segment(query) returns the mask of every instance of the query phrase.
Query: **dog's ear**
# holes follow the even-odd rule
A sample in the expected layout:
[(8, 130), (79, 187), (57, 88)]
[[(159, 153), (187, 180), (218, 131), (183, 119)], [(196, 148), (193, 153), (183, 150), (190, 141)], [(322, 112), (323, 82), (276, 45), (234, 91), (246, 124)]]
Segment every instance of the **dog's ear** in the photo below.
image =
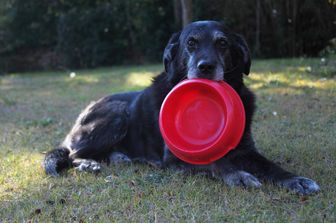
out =
[(235, 34), (234, 33), (234, 38), (237, 45), (238, 50), (238, 54), (241, 59), (242, 59), (243, 65), (243, 73), (246, 75), (248, 75), (250, 72), (251, 61), (250, 52), (247, 44), (245, 40), (241, 35)]
[(174, 33), (169, 40), (167, 45), (165, 48), (163, 56), (163, 61), (164, 67), (166, 72), (169, 73), (169, 71), (171, 63), (176, 55), (177, 51), (178, 51), (179, 43), (180, 32), (176, 33)]

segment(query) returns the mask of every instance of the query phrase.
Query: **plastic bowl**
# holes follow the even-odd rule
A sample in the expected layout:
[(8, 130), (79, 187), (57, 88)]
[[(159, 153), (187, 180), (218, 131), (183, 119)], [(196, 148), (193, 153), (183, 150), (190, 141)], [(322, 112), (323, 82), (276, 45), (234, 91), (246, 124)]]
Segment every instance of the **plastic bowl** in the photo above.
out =
[(223, 81), (213, 81), (205, 79), (192, 79), (183, 81), (174, 87), (166, 97), (161, 107), (159, 118), (160, 130), (163, 138), (169, 149), (175, 156), (188, 163), (195, 164), (208, 164), (221, 158), (238, 145), (244, 131), (245, 125), (245, 113), (243, 104), (239, 96), (233, 88)]

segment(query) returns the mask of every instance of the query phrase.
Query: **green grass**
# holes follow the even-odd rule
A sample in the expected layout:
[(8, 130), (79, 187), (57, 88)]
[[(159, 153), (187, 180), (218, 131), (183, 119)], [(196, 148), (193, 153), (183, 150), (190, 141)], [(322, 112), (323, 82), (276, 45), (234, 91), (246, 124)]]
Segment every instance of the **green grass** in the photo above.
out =
[(140, 164), (105, 166), (99, 175), (81, 173), (71, 170), (64, 176), (56, 179), (45, 175), (41, 166), (43, 152), (50, 150), (61, 141), (69, 130), (79, 112), (92, 100), (114, 92), (142, 89), (150, 83), (150, 78), (162, 70), (161, 65), (104, 68), (92, 70), (78, 70), (74, 79), (69, 77), (70, 72), (47, 72), (15, 74), (0, 77), (0, 222), (25, 222), (29, 221), (50, 222), (149, 222), (309, 222), (336, 222), (336, 171), (336, 109), (336, 70), (334, 66), (321, 66), (318, 59), (295, 59), (291, 60), (266, 60), (254, 61), (251, 74), (245, 81), (258, 95), (258, 107), (253, 128), (256, 144), (265, 155), (287, 169), (315, 180), (320, 184), (322, 192), (312, 197), (300, 197), (265, 183), (260, 190), (250, 190), (239, 188), (228, 188), (220, 182), (209, 179), (203, 176), (188, 175), (168, 170), (159, 170)]

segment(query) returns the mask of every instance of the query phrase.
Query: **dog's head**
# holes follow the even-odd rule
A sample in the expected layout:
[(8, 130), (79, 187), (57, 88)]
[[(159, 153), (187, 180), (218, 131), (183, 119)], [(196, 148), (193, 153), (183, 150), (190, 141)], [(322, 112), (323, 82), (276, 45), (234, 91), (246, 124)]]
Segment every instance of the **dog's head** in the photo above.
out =
[(241, 81), (243, 74), (248, 75), (250, 70), (250, 56), (248, 47), (245, 41), (241, 36), (229, 31), (223, 24), (215, 21), (198, 21), (190, 24), (180, 32), (172, 35), (165, 49), (163, 58), (164, 66), (170, 80), (175, 83), (187, 78), (189, 79), (196, 78), (204, 78), (212, 80), (224, 80), (230, 83), (237, 81)]

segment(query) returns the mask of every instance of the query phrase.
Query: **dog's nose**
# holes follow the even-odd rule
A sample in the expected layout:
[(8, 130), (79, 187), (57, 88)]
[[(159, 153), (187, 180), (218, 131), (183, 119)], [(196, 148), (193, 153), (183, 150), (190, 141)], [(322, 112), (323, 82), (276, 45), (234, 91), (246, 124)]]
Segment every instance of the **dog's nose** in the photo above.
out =
[(205, 74), (209, 74), (213, 73), (213, 72), (215, 68), (215, 63), (210, 61), (205, 60), (201, 60), (197, 65), (198, 70), (202, 73)]

